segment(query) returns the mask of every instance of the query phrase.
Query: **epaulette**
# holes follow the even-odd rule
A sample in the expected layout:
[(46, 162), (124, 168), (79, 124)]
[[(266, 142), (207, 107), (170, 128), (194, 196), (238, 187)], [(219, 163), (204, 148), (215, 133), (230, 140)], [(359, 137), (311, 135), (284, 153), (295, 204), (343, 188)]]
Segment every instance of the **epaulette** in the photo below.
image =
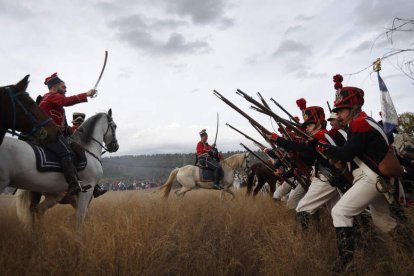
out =
[(367, 116), (358, 116), (357, 118), (350, 122), (349, 126), (350, 132), (355, 133), (361, 133), (368, 132), (373, 129), (371, 125), (366, 121)]
[(324, 140), (325, 140), (325, 133), (327, 133), (327, 130), (325, 129), (323, 129), (317, 132), (317, 133), (312, 136), (319, 141)]

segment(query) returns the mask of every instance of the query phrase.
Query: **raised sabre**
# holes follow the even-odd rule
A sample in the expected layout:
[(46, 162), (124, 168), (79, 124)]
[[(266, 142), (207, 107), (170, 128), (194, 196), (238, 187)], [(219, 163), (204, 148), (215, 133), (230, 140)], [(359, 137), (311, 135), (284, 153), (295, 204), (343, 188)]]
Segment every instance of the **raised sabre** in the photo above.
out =
[(219, 123), (219, 114), (217, 111), (217, 117), (216, 132), (214, 142), (213, 144), (216, 146), (217, 136), (218, 138)]
[[(93, 88), (95, 91), (100, 81), (106, 66), (108, 55), (108, 51), (105, 51), (105, 55), (104, 62), (103, 66), (97, 81), (94, 86)], [(98, 96), (97, 95), (96, 93), (94, 97)]]

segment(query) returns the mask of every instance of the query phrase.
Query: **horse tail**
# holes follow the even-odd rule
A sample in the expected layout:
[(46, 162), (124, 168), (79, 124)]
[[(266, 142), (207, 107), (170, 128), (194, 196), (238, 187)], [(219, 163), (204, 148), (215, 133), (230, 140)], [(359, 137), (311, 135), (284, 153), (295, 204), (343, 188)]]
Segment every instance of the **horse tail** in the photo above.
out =
[(160, 188), (160, 189), (164, 189), (163, 197), (168, 197), (171, 190), (172, 186), (173, 183), (176, 178), (177, 174), (179, 170), (179, 168), (175, 168), (170, 174), (169, 177), (165, 183)]
[(247, 196), (251, 194), (253, 189), (254, 184), (254, 180), (256, 173), (257, 168), (260, 163), (256, 163), (252, 165), (250, 169), (250, 173), (248, 174), (247, 181), (247, 189), (246, 194)]
[(16, 195), (16, 207), (17, 215), (18, 219), (22, 222), (25, 228), (28, 228), (32, 226), (34, 221), (33, 222), (34, 214), (31, 207), (32, 206), (32, 202), (36, 193), (31, 191), (20, 189), (18, 189), (15, 195)]

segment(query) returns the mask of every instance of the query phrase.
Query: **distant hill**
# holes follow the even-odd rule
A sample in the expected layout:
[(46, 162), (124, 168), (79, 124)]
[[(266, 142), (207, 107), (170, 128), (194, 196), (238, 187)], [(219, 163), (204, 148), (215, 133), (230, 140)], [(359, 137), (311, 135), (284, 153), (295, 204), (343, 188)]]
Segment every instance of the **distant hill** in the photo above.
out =
[[(114, 157), (109, 157), (103, 158), (104, 182), (123, 181), (131, 182), (138, 181), (144, 181), (160, 183), (165, 181), (172, 170), (177, 167), (181, 167), (187, 165), (194, 165), (195, 161), (195, 156), (194, 152), (189, 154), (165, 154), (143, 155), (139, 155), (133, 156), (133, 155)], [(241, 153), (241, 151), (233, 151), (231, 152), (223, 153), (224, 158), (237, 153)]]

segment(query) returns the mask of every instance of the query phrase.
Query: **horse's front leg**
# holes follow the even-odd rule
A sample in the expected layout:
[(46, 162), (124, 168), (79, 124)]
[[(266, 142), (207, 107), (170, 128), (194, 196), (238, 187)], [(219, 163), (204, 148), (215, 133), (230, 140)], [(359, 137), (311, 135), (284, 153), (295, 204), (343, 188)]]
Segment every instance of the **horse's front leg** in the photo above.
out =
[(92, 186), (88, 191), (84, 192), (80, 192), (77, 199), (76, 221), (76, 230), (79, 235), (81, 234), (82, 227), (85, 217), (87, 213), (87, 210), (93, 194), (93, 190), (95, 185), (95, 183), (89, 183), (83, 182), (84, 185), (90, 184)]
[(225, 193), (228, 193), (232, 196), (232, 200), (235, 199), (235, 195), (233, 191), (230, 189), (232, 186), (232, 184), (228, 184), (224, 186), (223, 190), (221, 190), (221, 197), (220, 195), (221, 200), (224, 200), (224, 197)]

